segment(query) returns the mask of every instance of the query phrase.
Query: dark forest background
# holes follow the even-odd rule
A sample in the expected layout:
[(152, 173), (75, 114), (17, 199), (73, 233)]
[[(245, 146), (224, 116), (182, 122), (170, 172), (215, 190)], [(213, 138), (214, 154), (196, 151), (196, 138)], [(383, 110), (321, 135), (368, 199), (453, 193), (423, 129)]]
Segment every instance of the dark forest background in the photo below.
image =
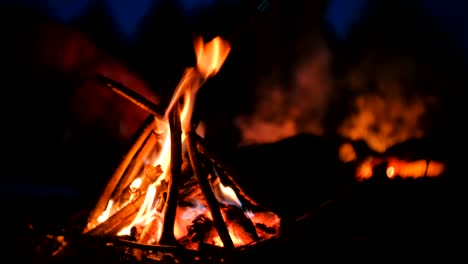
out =
[[(206, 137), (209, 143), (228, 156), (236, 151), (249, 132), (251, 143), (271, 143), (303, 133), (330, 140), (330, 144), (315, 148), (306, 158), (323, 165), (322, 159), (334, 159), (335, 148), (343, 137), (339, 132), (345, 121), (357, 111), (355, 101), (361, 96), (377, 96), (384, 100), (397, 97), (409, 103), (423, 101), (424, 115), (418, 117), (416, 129), (424, 132), (423, 140), (433, 155), (446, 159), (451, 154), (448, 150), (461, 130), (453, 120), (462, 119), (466, 85), (466, 65), (463, 42), (457, 41), (448, 29), (423, 8), (424, 1), (371, 1), (363, 6), (360, 18), (342, 35), (327, 16), (329, 1), (288, 1), (272, 0), (264, 11), (257, 9), (262, 1), (217, 1), (191, 13), (171, 1), (161, 1), (149, 8), (130, 40), (116, 22), (105, 1), (91, 1), (81, 15), (69, 21), (60, 20), (38, 4), (21, 5), (6, 1), (1, 7), (2, 55), (2, 131), (5, 175), (2, 180), (3, 193), (79, 194), (91, 199), (97, 195), (127, 147), (130, 138), (146, 116), (144, 112), (94, 82), (94, 72), (103, 72), (163, 105), (167, 103), (185, 67), (195, 64), (192, 43), (193, 36), (201, 33), (207, 40), (217, 34), (230, 40), (233, 48), (222, 70), (200, 90), (194, 114), (206, 124)], [(390, 137), (399, 129), (388, 132), (376, 121), (365, 128), (372, 134)], [(284, 164), (292, 164), (300, 170), (301, 151), (293, 150)], [(407, 114), (403, 112), (391, 120), (404, 131)], [(266, 124), (269, 129), (257, 129), (255, 124)]]
[[(262, 1), (206, 1), (203, 8), (188, 9), (190, 0), (179, 6), (176, 1), (162, 0), (151, 6), (131, 35), (113, 15), (106, 1), (90, 1), (81, 14), (66, 22), (37, 1), (4, 1), (0, 7), (1, 55), (0, 83), (2, 103), (0, 108), (2, 148), (0, 194), (10, 203), (7, 211), (23, 208), (25, 217), (19, 223), (37, 220), (56, 228), (58, 224), (50, 220), (56, 213), (66, 218), (83, 208), (92, 207), (147, 113), (105, 88), (94, 79), (96, 72), (103, 73), (162, 105), (168, 103), (185, 67), (196, 64), (191, 40), (201, 34), (206, 40), (219, 35), (231, 41), (232, 50), (220, 72), (206, 83), (198, 94), (194, 116), (205, 123), (207, 144), (216, 151), (237, 174), (240, 183), (263, 204), (270, 206), (282, 213), (300, 213), (319, 204), (337, 192), (356, 183), (352, 173), (343, 169), (337, 155), (339, 144), (351, 141), (362, 156), (376, 151), (372, 142), (362, 138), (350, 139), (347, 130), (356, 116), (372, 112), (377, 118), (362, 128), (367, 139), (381, 137), (396, 145), (386, 145), (396, 156), (408, 152), (446, 162), (452, 172), (449, 178), (458, 181), (464, 177), (464, 170), (457, 170), (464, 134), (463, 128), (467, 83), (467, 45), (460, 37), (463, 19), (449, 26), (440, 21), (454, 21), (462, 17), (444, 13), (455, 2), (445, 1), (446, 10), (437, 1), (397, 0), (361, 1), (362, 9), (345, 31), (334, 23), (346, 16), (339, 14), (350, 7), (343, 4), (338, 13), (330, 15), (330, 7), (335, 1), (300, 1), (270, 0), (268, 8), (258, 10)], [(446, 186), (434, 187), (430, 181), (430, 193), (416, 198), (423, 214), (409, 219), (430, 220), (428, 224), (439, 225), (434, 216), (444, 218), (444, 228), (435, 230), (438, 244), (443, 243), (453, 211), (461, 211), (462, 192), (437, 192)], [(378, 108), (359, 108), (359, 100), (379, 98)], [(437, 17), (424, 6), (429, 4), (441, 7)], [(392, 142), (400, 134), (421, 136)], [(387, 115), (394, 110), (388, 102), (398, 102), (398, 113)], [(369, 213), (350, 209), (347, 216)], [(408, 214), (418, 211), (411, 207), (402, 211)], [(415, 237), (426, 233), (422, 226)], [(414, 105), (421, 115), (409, 111)], [(339, 215), (331, 223), (341, 224)], [(423, 188), (412, 181), (409, 187)], [(394, 221), (400, 221), (400, 215), (395, 214)], [(394, 205), (395, 213), (401, 208)]]

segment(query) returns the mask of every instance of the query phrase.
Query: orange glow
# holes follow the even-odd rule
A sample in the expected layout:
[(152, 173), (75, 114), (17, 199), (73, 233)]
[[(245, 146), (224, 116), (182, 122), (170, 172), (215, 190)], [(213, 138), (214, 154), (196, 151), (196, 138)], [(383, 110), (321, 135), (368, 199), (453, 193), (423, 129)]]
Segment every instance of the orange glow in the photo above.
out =
[(389, 179), (393, 179), (397, 177), (402, 178), (411, 178), (432, 177), (436, 177), (442, 175), (445, 171), (445, 164), (439, 161), (429, 160), (420, 160), (410, 161), (402, 160), (395, 158), (379, 158), (381, 159), (373, 158), (368, 158), (357, 167), (356, 172), (356, 179), (359, 181), (365, 180), (371, 178), (373, 173), (373, 170), (375, 166), (384, 162), (388, 162), (387, 170), (386, 171), (386, 175)]
[(228, 42), (219, 37), (216, 37), (206, 44), (203, 43), (203, 39), (200, 37), (195, 40), (194, 46), (197, 59), (197, 68), (202, 74), (204, 78), (208, 78), (216, 74), (219, 70), (223, 64), (227, 57), (230, 51), (230, 46)]
[(410, 178), (431, 177), (436, 177), (441, 175), (445, 170), (445, 165), (441, 162), (430, 160), (403, 161), (394, 159), (389, 162), (390, 166), (394, 167), (394, 175), (403, 178)]
[(357, 156), (356, 152), (355, 152), (354, 148), (351, 143), (343, 143), (339, 148), (339, 159), (343, 162), (350, 162), (356, 160)]
[(362, 181), (371, 178), (373, 174), (373, 159), (371, 158), (369, 158), (361, 164), (358, 167), (356, 171), (356, 178), (358, 181)]
[(392, 178), (395, 176), (395, 168), (391, 166), (389, 166), (386, 171), (387, 177), (391, 179)]

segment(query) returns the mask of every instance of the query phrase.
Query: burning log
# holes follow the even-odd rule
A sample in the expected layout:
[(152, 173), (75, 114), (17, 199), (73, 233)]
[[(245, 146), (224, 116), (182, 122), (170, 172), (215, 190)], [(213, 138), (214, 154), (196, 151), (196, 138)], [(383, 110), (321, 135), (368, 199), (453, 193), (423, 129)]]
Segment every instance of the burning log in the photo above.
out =
[(190, 248), (193, 247), (189, 244), (195, 244), (204, 243), (209, 233), (213, 228), (213, 221), (203, 215), (199, 215), (192, 221), (191, 225), (187, 227), (188, 232), (187, 236), (181, 239), (181, 244), (185, 245)]
[(208, 149), (205, 143), (205, 139), (198, 135), (199, 134), (194, 133), (194, 137), (197, 143), (197, 148), (200, 153), (206, 157), (214, 168), (213, 169), (222, 182), (229, 183), (229, 187), (231, 187), (239, 198), (244, 208), (242, 209), (248, 209), (244, 207), (259, 207), (259, 204), (256, 202), (244, 192), (243, 192), (241, 187), (237, 184), (227, 171), (224, 168), (220, 163), (222, 159), (217, 156), (212, 150)]
[[(136, 215), (139, 211), (146, 198), (146, 192), (136, 192), (137, 197), (130, 201), (122, 208), (115, 213), (107, 219), (85, 234), (94, 236), (115, 235), (119, 232), (122, 228), (131, 224)], [(161, 176), (163, 172), (159, 166), (154, 169), (150, 169), (146, 170), (145, 176), (141, 183), (140, 189), (146, 190), (148, 186), (160, 176)]]
[(114, 201), (117, 201), (122, 194), (122, 193), (138, 176), (144, 168), (149, 156), (157, 149), (157, 139), (154, 135), (154, 131), (150, 132), (136, 155), (135, 159), (131, 163), (127, 169), (125, 176), (121, 179), (119, 183), (116, 187), (114, 191), (112, 196)]
[(171, 143), (171, 179), (169, 183), (169, 190), (165, 212), (164, 223), (160, 243), (172, 244), (176, 242), (174, 235), (174, 227), (177, 205), (177, 198), (179, 191), (180, 180), (182, 171), (182, 144), (181, 140), (182, 136), (182, 132), (180, 116), (179, 105), (171, 111), (170, 115)]
[(145, 199), (145, 194), (140, 194), (136, 200), (128, 204), (117, 212), (111, 216), (104, 222), (98, 225), (85, 234), (95, 236), (117, 235), (118, 231), (124, 227), (130, 224), (133, 220), (133, 218), (138, 212)]
[(134, 158), (136, 154), (143, 144), (146, 139), (148, 134), (152, 131), (154, 124), (154, 116), (150, 115), (144, 122), (141, 128), (137, 132), (138, 138), (137, 136), (134, 142), (129, 150), (122, 160), (112, 176), (100, 197), (88, 220), (88, 224), (84, 231), (85, 234), (89, 229), (97, 224), (97, 219), (101, 213), (105, 210), (109, 200), (115, 188), (124, 174), (127, 169), (129, 164)]
[(237, 206), (233, 205), (227, 205), (225, 211), (224, 209), (226, 219), (232, 219), (228, 225), (233, 226), (232, 230), (239, 230), (242, 232), (236, 232), (236, 237), (241, 237), (243, 241), (250, 241), (249, 243), (255, 242), (260, 239), (258, 234), (256, 228), (250, 218), (247, 217), (245, 211)]
[(206, 172), (200, 166), (194, 138), (194, 131), (188, 131), (186, 137), (187, 148), (191, 164), (195, 172), (195, 175), (198, 179), (202, 190), (207, 200), (209, 208), (212, 213), (214, 224), (217, 231), (223, 243), (224, 247), (230, 249), (234, 249), (234, 244), (232, 240), (222, 215), (216, 198), (211, 188)]

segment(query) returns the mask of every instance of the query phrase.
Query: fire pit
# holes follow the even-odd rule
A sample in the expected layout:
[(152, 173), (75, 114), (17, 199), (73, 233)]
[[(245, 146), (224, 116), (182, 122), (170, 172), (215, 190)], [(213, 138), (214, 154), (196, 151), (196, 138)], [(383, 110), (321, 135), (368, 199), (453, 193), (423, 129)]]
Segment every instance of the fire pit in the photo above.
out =
[(191, 119), (196, 93), (206, 80), (218, 71), (230, 51), (229, 43), (216, 36), (210, 43), (204, 43), (201, 37), (194, 42), (197, 58), (197, 67), (187, 68), (168, 106), (165, 111), (130, 89), (103, 76), (97, 76), (108, 87), (150, 112), (148, 118), (142, 125), (132, 146), (110, 179), (95, 207), (90, 214), (83, 235), (88, 238), (103, 239), (111, 244), (125, 245), (134, 249), (131, 254), (139, 260), (153, 256), (159, 256), (177, 251), (192, 254), (196, 259), (208, 251), (220, 254), (244, 249), (279, 235), (280, 219), (277, 214), (259, 205), (243, 192), (233, 179), (211, 155), (207, 150), (202, 136), (197, 133), (197, 126)]

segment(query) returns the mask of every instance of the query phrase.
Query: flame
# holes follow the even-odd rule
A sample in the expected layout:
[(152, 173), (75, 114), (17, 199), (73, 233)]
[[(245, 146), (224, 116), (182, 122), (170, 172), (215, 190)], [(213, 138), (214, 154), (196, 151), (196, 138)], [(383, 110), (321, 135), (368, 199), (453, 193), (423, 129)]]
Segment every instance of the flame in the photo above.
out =
[[(215, 193), (216, 197), (220, 201), (224, 202), (228, 204), (235, 205), (239, 207), (242, 207), (242, 205), (234, 190), (230, 187), (228, 186), (224, 186), (220, 181), (218, 185), (217, 184), (217, 189), (215, 189)], [(216, 190), (220, 190), (217, 193)], [(217, 196), (216, 194), (220, 193)]]
[[(162, 165), (163, 173), (155, 182), (150, 185), (146, 194), (146, 198), (133, 222), (121, 231), (119, 235), (130, 234), (130, 227), (140, 224), (146, 225), (154, 219), (153, 203), (156, 197), (157, 186), (165, 179), (169, 177), (170, 166), (171, 148), (170, 129), (168, 120), (170, 111), (177, 106), (177, 103), (182, 96), (184, 99), (180, 113), (180, 118), (183, 132), (187, 132), (190, 128), (192, 114), (195, 101), (195, 97), (197, 92), (207, 78), (212, 76), (218, 72), (227, 56), (229, 52), (230, 48), (229, 44), (225, 41), (218, 37), (215, 38), (210, 42), (204, 45), (202, 37), (196, 39), (194, 44), (197, 58), (197, 69), (191, 68), (186, 70), (176, 90), (164, 116), (164, 120), (160, 120), (163, 126), (162, 147), (159, 157), (152, 162), (153, 166)], [(185, 142), (185, 133), (182, 133), (182, 142)], [(162, 227), (162, 223), (158, 226)]]
[(425, 105), (426, 101), (423, 99), (414, 100), (409, 102), (400, 97), (388, 98), (376, 95), (359, 95), (354, 104), (356, 109), (341, 125), (339, 129), (340, 134), (352, 140), (363, 140), (368, 144), (370, 148), (378, 152), (382, 153), (392, 146), (405, 141), (409, 139), (420, 138), (424, 135), (424, 130), (421, 128), (420, 121), (426, 113)]
[(111, 210), (114, 203), (115, 202), (111, 199), (110, 199), (104, 212), (98, 217), (97, 221), (100, 223), (104, 222), (109, 217), (110, 213)]
[[(430, 160), (400, 161), (402, 160), (392, 159), (389, 163), (387, 171), (387, 176), (392, 179), (394, 176), (398, 176), (402, 178), (409, 178), (432, 177), (436, 177), (441, 175), (445, 171), (445, 167), (444, 163), (438, 161)], [(391, 176), (388, 173), (388, 171), (391, 167), (393, 172)]]
[[(230, 49), (229, 43), (218, 37), (205, 44), (202, 38), (197, 38), (194, 43), (198, 66), (187, 68), (174, 92), (165, 114), (161, 117), (155, 117), (154, 128), (148, 130), (148, 140), (142, 142), (136, 159), (132, 160), (137, 168), (130, 172), (125, 172), (124, 177), (130, 175), (121, 188), (112, 194), (112, 198), (108, 202), (106, 210), (102, 211), (97, 224), (113, 220), (111, 234), (124, 235), (129, 235), (140, 243), (147, 244), (157, 244), (160, 240), (163, 233), (164, 220), (168, 187), (167, 186), (171, 181), (171, 138), (174, 134), (170, 132), (169, 117), (173, 113), (174, 107), (178, 107), (182, 133), (181, 137), (182, 151), (186, 151), (185, 141), (187, 133), (194, 129), (200, 130), (203, 135), (203, 127), (194, 128), (191, 121), (196, 94), (205, 81), (217, 73), (226, 59)], [(208, 175), (213, 193), (218, 202), (221, 213), (234, 246), (246, 245), (259, 239), (271, 237), (279, 232), (279, 217), (274, 213), (252, 210), (248, 207), (256, 204), (245, 198), (235, 184), (231, 186), (222, 184), (217, 170), (213, 168), (213, 174)], [(202, 242), (222, 247), (224, 239), (218, 233), (218, 228), (214, 222), (211, 209), (198, 183), (187, 182), (178, 197), (179, 201), (176, 208), (173, 230), (174, 237), (188, 248), (197, 249), (195, 243)], [(87, 230), (92, 229), (97, 225), (92, 226), (89, 221)], [(244, 228), (247, 223), (250, 229)]]
[(181, 112), (182, 121), (182, 127), (188, 130), (188, 120), (190, 120), (193, 109), (196, 93), (206, 79), (215, 75), (220, 69), (227, 57), (230, 51), (230, 44), (226, 41), (219, 37), (216, 37), (207, 43), (204, 43), (202, 37), (197, 37), (194, 42), (194, 47), (197, 60), (197, 69), (190, 68), (185, 71), (181, 81), (176, 89), (166, 112), (166, 117), (181, 97), (184, 97), (184, 106)]
[(356, 174), (356, 178), (358, 181), (362, 181), (368, 179), (372, 177), (373, 173), (374, 159), (370, 158), (367, 159), (357, 167)]
[(203, 43), (203, 39), (200, 37), (195, 40), (194, 44), (197, 60), (197, 68), (202, 74), (205, 79), (214, 75), (218, 72), (221, 67), (226, 59), (230, 51), (230, 45), (226, 41), (219, 37), (216, 37), (206, 44)]
[(140, 177), (136, 178), (131, 184), (130, 187), (132, 191), (135, 191), (140, 188), (142, 183), (142, 179)]
[(393, 166), (389, 166), (386, 171), (387, 177), (391, 179), (392, 178), (395, 176), (395, 168)]

